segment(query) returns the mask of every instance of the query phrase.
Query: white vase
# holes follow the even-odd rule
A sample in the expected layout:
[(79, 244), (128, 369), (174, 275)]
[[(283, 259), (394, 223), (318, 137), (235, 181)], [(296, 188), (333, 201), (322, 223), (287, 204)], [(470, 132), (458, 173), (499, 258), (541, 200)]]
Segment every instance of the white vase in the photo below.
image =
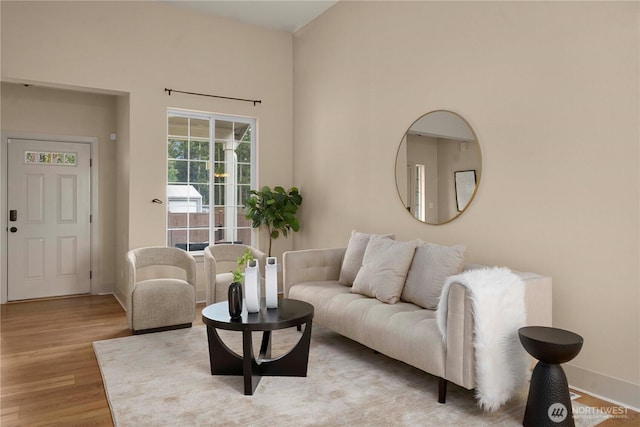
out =
[(244, 280), (245, 284), (245, 297), (244, 297), (247, 310), (250, 313), (255, 313), (260, 311), (260, 289), (259, 268), (256, 260), (251, 260), (246, 264)]
[(265, 274), (265, 290), (266, 306), (268, 309), (272, 309), (277, 308), (278, 304), (278, 300), (277, 263), (277, 257), (267, 257), (266, 261)]

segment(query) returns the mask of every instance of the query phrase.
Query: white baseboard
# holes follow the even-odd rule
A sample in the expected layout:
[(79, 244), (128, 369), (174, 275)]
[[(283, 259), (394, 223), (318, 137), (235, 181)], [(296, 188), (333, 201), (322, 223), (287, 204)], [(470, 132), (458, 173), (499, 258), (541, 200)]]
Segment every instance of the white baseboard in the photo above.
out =
[(569, 383), (572, 388), (617, 405), (626, 407), (635, 411), (640, 412), (640, 385), (635, 384), (619, 379), (615, 378), (574, 366), (570, 364), (565, 364), (563, 368), (568, 378)]
[(91, 294), (98, 295), (103, 295), (114, 294), (115, 285), (111, 284), (103, 284), (103, 285), (95, 289), (96, 290), (92, 289)]
[(116, 293), (114, 291), (113, 295), (116, 300), (121, 306), (126, 313), (126, 305), (120, 299)]

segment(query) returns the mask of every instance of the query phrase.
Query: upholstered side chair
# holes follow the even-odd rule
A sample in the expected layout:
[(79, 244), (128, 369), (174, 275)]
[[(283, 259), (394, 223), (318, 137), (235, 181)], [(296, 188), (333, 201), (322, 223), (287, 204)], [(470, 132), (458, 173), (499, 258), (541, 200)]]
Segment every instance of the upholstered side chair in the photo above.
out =
[[(233, 276), (231, 272), (237, 268), (237, 259), (242, 256), (246, 249), (250, 249), (253, 256), (258, 262), (261, 278), (262, 287), (264, 287), (264, 273), (266, 258), (266, 254), (259, 250), (243, 244), (220, 244), (207, 246), (204, 251), (204, 264), (206, 288), (206, 299), (207, 305), (222, 301), (226, 301), (228, 297), (228, 287), (233, 280)], [(264, 295), (264, 288), (261, 294)]]
[(196, 315), (196, 264), (194, 258), (184, 250), (171, 247), (159, 247), (145, 247), (131, 250), (127, 253), (128, 273), (127, 317), (129, 328), (136, 334), (191, 327)]

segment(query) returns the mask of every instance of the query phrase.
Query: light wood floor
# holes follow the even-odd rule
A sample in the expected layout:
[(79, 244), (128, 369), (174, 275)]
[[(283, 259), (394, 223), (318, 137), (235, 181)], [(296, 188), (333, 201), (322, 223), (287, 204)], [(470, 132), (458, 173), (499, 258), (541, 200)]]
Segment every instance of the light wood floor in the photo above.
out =
[[(56, 425), (73, 426), (112, 426), (112, 421), (100, 374), (91, 343), (94, 341), (132, 335), (128, 329), (124, 312), (113, 296), (85, 296), (72, 298), (7, 304), (0, 306), (1, 334), (0, 359), (0, 423), (3, 427)], [(625, 418), (610, 419), (598, 426), (604, 427), (627, 426), (640, 426), (640, 414), (628, 411)], [(615, 406), (583, 394), (579, 401), (598, 408)], [(202, 323), (198, 314), (194, 325)]]

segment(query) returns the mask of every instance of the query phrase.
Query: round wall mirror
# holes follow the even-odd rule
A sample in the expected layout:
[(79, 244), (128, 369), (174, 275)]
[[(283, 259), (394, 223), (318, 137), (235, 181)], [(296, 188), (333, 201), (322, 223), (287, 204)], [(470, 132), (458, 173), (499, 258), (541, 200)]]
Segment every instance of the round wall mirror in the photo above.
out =
[(461, 215), (467, 208), (474, 198), (480, 181), (482, 170), (481, 152), (477, 138), (473, 130), (464, 118), (452, 111), (438, 110), (423, 115), (412, 124), (402, 138), (396, 157), (396, 184), (400, 198), (404, 206), (412, 216), (422, 222), (435, 225), (447, 223)]

